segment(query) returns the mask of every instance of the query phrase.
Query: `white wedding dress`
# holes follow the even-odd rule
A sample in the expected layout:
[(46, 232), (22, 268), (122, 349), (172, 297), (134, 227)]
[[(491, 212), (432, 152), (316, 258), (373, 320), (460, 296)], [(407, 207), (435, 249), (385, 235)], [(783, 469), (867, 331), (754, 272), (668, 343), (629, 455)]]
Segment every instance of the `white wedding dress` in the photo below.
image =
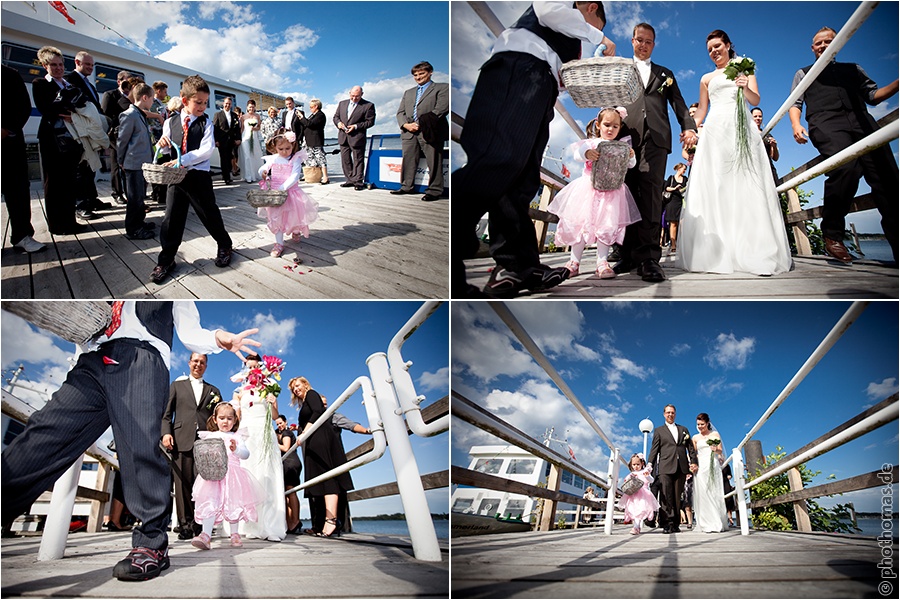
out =
[[(240, 172), (245, 181), (254, 182), (260, 178), (258, 172), (263, 163), (265, 153), (262, 149), (261, 138), (261, 131), (255, 129), (245, 121), (243, 125), (242, 140), (238, 150)], [(259, 116), (255, 118), (259, 121)]]
[(697, 444), (698, 470), (694, 477), (693, 491), (694, 531), (707, 532), (720, 532), (727, 529), (727, 519), (724, 495), (722, 468), (717, 458), (712, 458), (712, 469), (710, 463), (713, 452), (706, 442), (707, 438), (721, 438), (717, 432), (713, 431), (706, 437), (696, 436)]
[(736, 131), (737, 85), (723, 75), (716, 75), (709, 83), (710, 110), (704, 122), (691, 170), (678, 237), (678, 245), (683, 267), (687, 271), (726, 274), (742, 272), (760, 275), (769, 275), (790, 271), (792, 262), (784, 221), (764, 145), (745, 103), (742, 107), (747, 117), (750, 152), (749, 161), (741, 163), (737, 160)]
[(285, 490), (281, 457), (275, 435), (273, 421), (266, 416), (266, 403), (249, 390), (242, 390), (240, 398), (240, 425), (239, 432), (245, 436), (246, 445), (250, 453), (249, 457), (241, 463), (258, 481), (265, 490), (265, 500), (257, 506), (258, 521), (254, 522), (240, 521), (239, 532), (246, 537), (282, 541), (286, 536), (286, 527)]

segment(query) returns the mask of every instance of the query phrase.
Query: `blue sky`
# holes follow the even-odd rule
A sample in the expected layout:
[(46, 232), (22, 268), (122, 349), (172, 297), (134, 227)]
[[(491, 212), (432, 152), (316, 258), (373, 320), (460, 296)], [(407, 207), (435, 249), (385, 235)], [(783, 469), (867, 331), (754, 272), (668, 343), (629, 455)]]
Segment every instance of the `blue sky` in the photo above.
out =
[[(644, 417), (661, 426), (664, 405), (671, 403), (677, 407), (676, 421), (695, 433), (695, 415), (706, 411), (730, 452), (744, 437), (851, 305), (844, 302), (528, 302), (506, 303), (596, 421), (626, 456), (642, 450), (643, 438), (637, 426)], [(605, 475), (609, 452), (598, 436), (503, 324), (487, 303), (452, 303), (452, 389), (539, 440), (549, 426), (555, 428), (554, 438), (567, 439), (580, 464)], [(873, 302), (755, 436), (767, 455), (780, 445), (790, 453), (898, 391), (898, 311), (896, 302)], [(811, 469), (823, 471), (816, 484), (832, 473), (840, 479), (876, 470), (884, 463), (898, 464), (898, 426), (896, 421), (808, 463)], [(452, 465), (467, 466), (470, 445), (500, 442), (459, 419), (453, 419)], [(853, 501), (858, 510), (879, 511), (881, 491), (877, 488), (844, 495), (842, 499), (822, 499), (822, 504)]]
[[(689, 104), (699, 99), (700, 77), (715, 68), (706, 52), (706, 35), (714, 29), (723, 29), (729, 34), (738, 53), (756, 60), (762, 108), (767, 119), (775, 114), (789, 94), (794, 73), (815, 60), (809, 45), (816, 31), (825, 24), (839, 31), (859, 5), (855, 2), (627, 2), (605, 1), (609, 26), (603, 32), (616, 43), (618, 56), (634, 56), (630, 40), (634, 24), (647, 21), (656, 28), (657, 38), (652, 60), (674, 71), (685, 100)], [(896, 38), (898, 18), (898, 2), (882, 2), (839, 54), (837, 61), (859, 63), (880, 87), (897, 78), (898, 52)], [(477, 70), (489, 54), (494, 38), (465, 2), (452, 2), (452, 111), (464, 116), (477, 76)], [(772, 132), (779, 144), (781, 159), (776, 163), (780, 176), (817, 156), (811, 143), (802, 146), (793, 141), (789, 119), (785, 117)], [(576, 133), (558, 116), (551, 124), (550, 155), (561, 158), (566, 147), (577, 139)], [(489, 5), (503, 24), (510, 25), (524, 10), (528, 3), (489, 1)], [(877, 211), (867, 211), (850, 216), (860, 232), (881, 232)], [(596, 115), (594, 109), (577, 109), (567, 94), (561, 94), (562, 102), (580, 124), (584, 125)], [(808, 206), (820, 205), (824, 178), (820, 177), (802, 186), (816, 195)], [(898, 107), (898, 97), (894, 97), (869, 111), (878, 119)], [(672, 174), (674, 164), (682, 161), (680, 145), (668, 160), (667, 175)], [(459, 145), (453, 144), (453, 168), (463, 165), (464, 156)], [(566, 161), (572, 173), (581, 173), (581, 165), (570, 159)], [(545, 161), (545, 167), (559, 169), (559, 163)], [(677, 133), (680, 129), (669, 111), (673, 129)], [(890, 145), (896, 157), (898, 145), (896, 141)], [(869, 190), (863, 182), (859, 193)]]
[[(203, 326), (210, 329), (222, 328), (234, 332), (257, 326), (261, 332), (253, 338), (263, 343), (260, 353), (277, 355), (287, 362), (283, 387), (291, 377), (304, 375), (322, 395), (332, 402), (359, 376), (368, 374), (365, 359), (375, 352), (386, 352), (391, 339), (421, 305), (416, 302), (197, 302)], [(2, 312), (2, 356), (4, 376), (20, 364), (26, 365), (22, 381), (27, 386), (54, 391), (62, 382), (68, 369), (67, 358), (72, 355), (75, 346), (35, 328), (11, 313)], [(404, 359), (414, 361), (410, 371), (418, 393), (426, 397), (424, 407), (448, 394), (448, 307), (444, 303), (407, 341), (402, 348)], [(410, 436), (421, 474), (445, 470), (448, 466), (448, 433), (428, 438)], [(205, 380), (217, 386), (229, 400), (235, 387), (228, 378), (240, 369), (241, 363), (232, 353), (210, 355)], [(358, 489), (396, 481), (388, 450), (381, 459), (353, 471), (354, 485)], [(353, 512), (359, 516), (403, 511), (399, 496), (355, 502)], [(175, 337), (171, 369), (171, 380), (188, 373), (189, 353)], [(367, 424), (361, 392), (356, 392), (338, 411), (353, 420)], [(446, 488), (426, 492), (432, 512), (448, 512), (448, 492)], [(291, 407), (288, 392), (279, 402), (279, 410), (293, 423), (297, 423), (297, 410)], [(19, 387), (15, 394), (36, 407), (43, 406), (44, 397)], [(346, 449), (352, 449), (367, 440), (368, 436), (345, 432), (342, 437)]]
[[(143, 51), (96, 23), (90, 16), (150, 51), (154, 57), (275, 93), (293, 96), (307, 107), (309, 98), (321, 98), (329, 124), (338, 100), (345, 99), (351, 86), (363, 85), (365, 98), (375, 103), (378, 116), (373, 133), (398, 133), (395, 116), (403, 91), (415, 85), (409, 69), (423, 59), (435, 66), (435, 81), (449, 81), (449, 10), (446, 2), (138, 2), (85, 2), (65, 3), (76, 24), (71, 25), (45, 2), (3, 2), (3, 8), (137, 51)], [(336, 130), (329, 126), (325, 136), (336, 137)]]

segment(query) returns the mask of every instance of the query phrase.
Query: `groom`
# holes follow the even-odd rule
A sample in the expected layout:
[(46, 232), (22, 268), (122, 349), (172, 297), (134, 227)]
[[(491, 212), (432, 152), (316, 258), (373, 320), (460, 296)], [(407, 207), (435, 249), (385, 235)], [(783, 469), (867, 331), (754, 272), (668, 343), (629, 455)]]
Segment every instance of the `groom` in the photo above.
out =
[(667, 278), (659, 264), (661, 249), (659, 244), (662, 209), (662, 194), (666, 168), (667, 156), (672, 151), (672, 134), (668, 116), (667, 102), (671, 106), (682, 129), (680, 140), (684, 145), (693, 145), (697, 142), (696, 125), (688, 110), (672, 71), (650, 61), (655, 44), (655, 29), (647, 23), (641, 23), (634, 27), (632, 40), (635, 64), (645, 90), (638, 100), (626, 107), (628, 113), (620, 137), (630, 136), (637, 160), (637, 168), (629, 170), (625, 179), (642, 217), (640, 221), (628, 226), (620, 253), (621, 260), (613, 269), (618, 274), (627, 273), (635, 268), (644, 281), (656, 283)]
[(664, 407), (665, 424), (655, 429), (648, 461), (653, 464), (660, 486), (660, 498), (659, 523), (666, 534), (680, 532), (680, 501), (688, 472), (696, 473), (698, 466), (696, 453), (689, 433), (686, 427), (675, 424), (676, 408), (670, 404)]

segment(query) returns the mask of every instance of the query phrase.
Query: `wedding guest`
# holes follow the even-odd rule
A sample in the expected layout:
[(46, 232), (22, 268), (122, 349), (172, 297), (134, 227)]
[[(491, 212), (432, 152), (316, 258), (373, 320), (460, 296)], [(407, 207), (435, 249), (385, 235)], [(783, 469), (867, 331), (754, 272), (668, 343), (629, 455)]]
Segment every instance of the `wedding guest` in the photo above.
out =
[[(482, 65), (469, 108), (460, 142), (467, 158), (466, 164), (452, 174), (457, 205), (453, 211), (453, 229), (459, 236), (452, 245), (454, 256), (452, 291), (454, 297), (480, 296), (513, 297), (526, 290), (541, 291), (557, 286), (568, 278), (569, 270), (563, 267), (553, 269), (541, 263), (533, 223), (527, 210), (540, 185), (540, 167), (559, 90), (559, 70), (563, 63), (581, 57), (581, 41), (607, 46), (604, 55), (615, 56), (615, 44), (602, 34), (607, 19), (602, 2), (565, 2), (539, 2), (529, 7), (515, 23), (504, 31), (495, 42), (491, 57)], [(490, 214), (491, 253), (497, 264), (483, 293), (466, 283), (464, 259), (473, 257), (480, 243), (474, 232), (486, 211)]]
[(287, 96), (285, 99), (285, 107), (280, 111), (279, 116), (281, 122), (280, 127), (288, 131), (294, 131), (297, 140), (301, 142), (304, 138), (304, 124), (301, 122), (304, 115), (303, 110), (296, 106), (293, 97)]
[(28, 91), (18, 71), (3, 64), (1, 85), (4, 92), (4, 101), (0, 107), (0, 118), (2, 122), (2, 180), (0, 186), (9, 215), (10, 229), (10, 243), (15, 247), (28, 253), (43, 251), (46, 246), (32, 238), (35, 232), (31, 222), (31, 194), (25, 141), (23, 129), (30, 116), (32, 107)]
[[(778, 175), (774, 162), (778, 160), (780, 155), (776, 140), (769, 132), (762, 137), (769, 160), (769, 162), (773, 177), (777, 185)], [(763, 131), (763, 111), (758, 107), (754, 107), (751, 111), (751, 115), (760, 133)]]
[(267, 109), (267, 115), (263, 116), (260, 127), (260, 133), (264, 146), (276, 133), (280, 126), (280, 122), (278, 119), (278, 111), (273, 105)]
[(684, 163), (679, 163), (674, 166), (675, 174), (668, 178), (665, 184), (665, 191), (669, 194), (667, 203), (665, 207), (665, 214), (669, 229), (669, 238), (671, 243), (669, 253), (671, 255), (677, 253), (677, 239), (678, 225), (681, 217), (681, 213), (684, 200), (684, 194), (687, 188), (688, 179), (685, 175), (687, 167)]
[(365, 189), (364, 181), (365, 177), (365, 150), (367, 130), (374, 126), (376, 117), (375, 105), (371, 102), (363, 99), (363, 90), (361, 86), (354, 86), (349, 93), (349, 99), (340, 101), (332, 121), (338, 129), (338, 137), (343, 173), (347, 181), (340, 187), (353, 187), (358, 191)]
[[(161, 120), (153, 119), (148, 119), (150, 126), (151, 133), (153, 137), (152, 141), (155, 145), (162, 136), (163, 124), (170, 114), (167, 105), (169, 99), (167, 91), (168, 87), (166, 83), (162, 81), (155, 81), (152, 86), (154, 93), (153, 101), (149, 111), (161, 117)], [(168, 187), (164, 184), (151, 184), (151, 198), (156, 204), (164, 205)], [(165, 157), (160, 156), (157, 163), (165, 162)]]
[(112, 195), (117, 204), (123, 205), (128, 204), (125, 195), (124, 181), (119, 172), (119, 163), (116, 153), (117, 131), (118, 116), (127, 109), (130, 104), (127, 96), (132, 86), (127, 82), (131, 76), (128, 71), (120, 71), (117, 75), (117, 87), (104, 93), (101, 99), (101, 112), (109, 118), (111, 127), (109, 134), (110, 146), (109, 164)]
[[(294, 446), (297, 438), (288, 426), (286, 416), (279, 414), (276, 420), (278, 445), (281, 453), (285, 492), (300, 485), (300, 474), (302, 470), (302, 464)], [(296, 535), (300, 533), (302, 526), (300, 518), (300, 508), (299, 499), (296, 492), (285, 496), (286, 510), (287, 533)]]
[(223, 108), (214, 115), (213, 121), (215, 146), (218, 150), (223, 181), (227, 185), (232, 184), (233, 168), (233, 158), (241, 141), (241, 127), (239, 118), (236, 112), (232, 110), (232, 97), (226, 97), (223, 101)]
[[(716, 69), (701, 77), (698, 120), (704, 123), (704, 133), (699, 142), (692, 167), (692, 183), (687, 193), (680, 229), (682, 264), (686, 271), (727, 274), (738, 272), (767, 276), (789, 271), (793, 266), (781, 208), (772, 178), (767, 172), (768, 156), (751, 120), (747, 103), (759, 104), (760, 94), (755, 74), (736, 73), (732, 80), (724, 72), (735, 51), (727, 33), (716, 29), (706, 37), (708, 54)], [(739, 203), (722, 202), (722, 198), (741, 198)]]
[[(799, 144), (805, 144), (808, 138), (823, 157), (827, 159), (879, 129), (878, 124), (865, 107), (865, 103), (875, 106), (898, 93), (898, 79), (880, 88), (858, 64), (831, 61), (789, 110), (794, 140)], [(821, 228), (824, 235), (826, 253), (844, 264), (852, 264), (852, 258), (842, 241), (845, 235), (845, 219), (858, 188), (860, 178), (864, 176), (872, 191), (872, 196), (882, 218), (881, 224), (896, 262), (898, 254), (898, 166), (890, 146), (886, 144), (827, 173), (824, 188), (823, 208)], [(815, 34), (811, 48), (817, 60), (824, 53), (837, 34), (832, 28), (824, 27)], [(799, 69), (795, 74), (792, 89), (796, 88), (812, 65)], [(809, 132), (801, 125), (800, 120), (804, 102)]]
[(322, 170), (321, 186), (329, 183), (326, 155), (324, 148), (325, 136), (324, 132), (327, 120), (322, 110), (322, 102), (318, 98), (314, 98), (309, 101), (310, 117), (301, 116), (299, 120), (304, 130), (307, 154), (307, 159), (303, 165), (313, 167), (319, 166)]
[(241, 352), (261, 344), (248, 338), (258, 330), (252, 329), (236, 334), (221, 330), (202, 329), (195, 304), (190, 301), (117, 301), (113, 304), (111, 325), (80, 356), (61, 386), (42, 409), (33, 414), (25, 428), (2, 452), (0, 498), (4, 530), (18, 516), (24, 513), (111, 425), (114, 437), (120, 441), (117, 450), (127, 506), (141, 523), (132, 530), (132, 551), (114, 567), (113, 576), (121, 580), (139, 581), (154, 578), (170, 566), (167, 530), (171, 509), (169, 468), (159, 448), (159, 427), (167, 393), (172, 340), (175, 333), (188, 350), (217, 353), (224, 349), (242, 356)]
[(125, 220), (126, 238), (134, 240), (143, 240), (152, 239), (155, 235), (154, 229), (155, 224), (145, 222), (145, 207), (146, 185), (141, 166), (152, 161), (153, 154), (151, 137), (143, 111), (149, 108), (152, 103), (152, 89), (143, 82), (132, 87), (130, 95), (133, 104), (119, 116), (116, 156), (121, 170), (124, 174), (127, 202)]

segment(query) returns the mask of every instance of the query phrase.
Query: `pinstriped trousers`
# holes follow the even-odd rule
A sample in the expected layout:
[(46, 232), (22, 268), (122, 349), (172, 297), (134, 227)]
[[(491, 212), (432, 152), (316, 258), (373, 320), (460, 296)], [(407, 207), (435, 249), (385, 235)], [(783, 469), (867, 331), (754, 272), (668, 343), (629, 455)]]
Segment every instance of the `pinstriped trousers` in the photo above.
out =
[[(2, 453), (0, 497), (4, 525), (26, 511), (42, 492), (48, 489), (111, 424), (116, 442), (126, 505), (142, 525), (133, 529), (133, 545), (162, 550), (167, 546), (167, 529), (170, 519), (170, 469), (159, 447), (160, 434), (159, 425), (168, 397), (169, 373), (159, 353), (148, 343), (125, 339), (104, 343), (98, 350), (82, 354), (64, 382), (44, 408), (34, 413), (25, 429)], [(104, 356), (119, 364), (104, 364)]]

